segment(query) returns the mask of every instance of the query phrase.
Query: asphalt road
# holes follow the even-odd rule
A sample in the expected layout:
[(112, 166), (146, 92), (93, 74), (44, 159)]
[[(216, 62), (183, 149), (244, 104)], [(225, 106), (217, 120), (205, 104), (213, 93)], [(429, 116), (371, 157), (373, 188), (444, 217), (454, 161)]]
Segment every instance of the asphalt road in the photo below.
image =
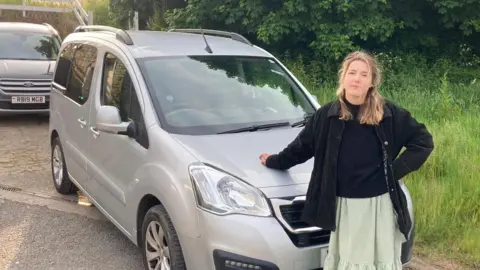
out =
[[(127, 238), (94, 207), (81, 206), (74, 202), (75, 196), (62, 196), (56, 192), (51, 182), (49, 157), (50, 153), (48, 138), (48, 118), (39, 118), (34, 116), (2, 117), (0, 122), (0, 269), (56, 269), (119, 269), (138, 270), (143, 269), (140, 252)], [(15, 191), (6, 191), (5, 187), (14, 187), (20, 189)]]

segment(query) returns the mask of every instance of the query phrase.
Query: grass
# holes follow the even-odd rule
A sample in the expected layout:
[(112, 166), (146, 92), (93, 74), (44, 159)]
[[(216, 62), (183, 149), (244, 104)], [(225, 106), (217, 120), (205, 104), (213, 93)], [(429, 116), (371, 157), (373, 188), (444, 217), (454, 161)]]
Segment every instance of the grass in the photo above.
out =
[[(425, 124), (434, 137), (435, 150), (421, 169), (406, 176), (405, 182), (413, 198), (417, 229), (416, 248), (424, 253), (437, 253), (447, 258), (456, 260), (474, 268), (480, 267), (480, 106), (480, 80), (473, 79), (472, 74), (480, 77), (480, 68), (473, 71), (456, 68), (451, 70), (454, 75), (449, 75), (449, 69), (445, 68), (411, 65), (401, 69), (386, 68), (384, 72), (385, 79), (380, 91), (386, 97), (412, 112), (413, 116)], [(294, 73), (319, 100), (320, 104), (334, 99), (336, 77), (318, 86), (311, 70), (298, 61), (286, 63)]]

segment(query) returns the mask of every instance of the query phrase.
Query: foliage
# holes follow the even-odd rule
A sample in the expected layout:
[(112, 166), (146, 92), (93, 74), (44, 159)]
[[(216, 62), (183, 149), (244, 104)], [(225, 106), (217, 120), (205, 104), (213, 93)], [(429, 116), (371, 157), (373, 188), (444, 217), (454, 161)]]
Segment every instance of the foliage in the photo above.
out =
[(119, 27), (121, 26), (118, 20), (118, 14), (113, 12), (109, 8), (109, 2), (104, 0), (85, 0), (83, 3), (83, 8), (88, 11), (93, 11), (93, 22), (94, 24), (114, 26)]
[(164, 12), (157, 8), (155, 8), (154, 13), (149, 19), (147, 23), (147, 25), (148, 29), (156, 31), (161, 31), (166, 30), (167, 27), (166, 22), (163, 15)]
[(117, 23), (124, 28), (128, 27), (128, 22), (132, 20), (134, 15), (134, 11), (137, 11), (139, 15), (139, 29), (145, 29), (154, 27), (157, 29), (162, 26), (156, 22), (151, 20), (156, 18), (161, 21), (161, 15), (168, 9), (181, 8), (185, 7), (187, 1), (181, 0), (110, 0), (110, 6), (111, 10), (114, 10), (117, 19)]
[(267, 1), (251, 0), (189, 0), (186, 8), (169, 10), (165, 13), (165, 19), (170, 27), (198, 27), (222, 29), (238, 32), (243, 34), (278, 54), (290, 53), (293, 57), (304, 55), (327, 61), (332, 65), (350, 51), (359, 47), (373, 51), (414, 51), (426, 54), (431, 60), (444, 53), (457, 58), (463, 49), (475, 55), (480, 49), (480, 14), (476, 11), (480, 9), (480, 1), (468, 0), (389, 0), (320, 0), (316, 1), (304, 0), (271, 0)]
[[(116, 24), (117, 24), (122, 28), (127, 28), (129, 24), (128, 22), (132, 20), (133, 16), (132, 12), (134, 9), (134, 0), (110, 0), (109, 5), (110, 10), (114, 11)], [(94, 17), (96, 16), (95, 14)]]

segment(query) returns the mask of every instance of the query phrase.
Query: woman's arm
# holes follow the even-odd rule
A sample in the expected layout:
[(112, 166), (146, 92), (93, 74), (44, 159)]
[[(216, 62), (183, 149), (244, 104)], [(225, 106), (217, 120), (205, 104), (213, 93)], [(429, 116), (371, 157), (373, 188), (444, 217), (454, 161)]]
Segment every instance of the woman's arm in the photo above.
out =
[(401, 115), (396, 122), (396, 124), (399, 128), (399, 132), (400, 140), (406, 149), (393, 163), (393, 173), (396, 180), (398, 180), (404, 177), (410, 173), (419, 169), (424, 164), (434, 148), (433, 138), (423, 123), (419, 123), (407, 110), (400, 109)]
[(302, 130), (296, 138), (284, 149), (277, 154), (269, 155), (268, 154), (264, 164), (270, 168), (281, 170), (286, 170), (298, 164), (304, 163), (311, 158), (314, 154), (314, 148), (315, 128), (316, 122), (317, 124), (318, 113), (315, 113), (307, 122)]

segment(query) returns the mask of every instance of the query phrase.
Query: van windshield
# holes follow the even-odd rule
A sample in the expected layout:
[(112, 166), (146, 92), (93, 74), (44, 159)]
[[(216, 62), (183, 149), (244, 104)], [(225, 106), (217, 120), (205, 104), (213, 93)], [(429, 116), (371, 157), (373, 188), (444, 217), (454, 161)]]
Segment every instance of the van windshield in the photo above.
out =
[(17, 60), (56, 60), (60, 46), (59, 41), (53, 36), (39, 33), (19, 32), (0, 32), (0, 59)]
[(287, 122), (291, 123), (299, 121), (305, 117), (314, 113), (315, 109), (300, 88), (277, 62), (269, 58), (230, 56), (180, 56), (172, 57), (143, 58), (138, 60), (152, 96), (164, 128), (173, 133), (188, 134), (215, 134), (257, 125), (263, 125), (286, 126), (277, 124)]

